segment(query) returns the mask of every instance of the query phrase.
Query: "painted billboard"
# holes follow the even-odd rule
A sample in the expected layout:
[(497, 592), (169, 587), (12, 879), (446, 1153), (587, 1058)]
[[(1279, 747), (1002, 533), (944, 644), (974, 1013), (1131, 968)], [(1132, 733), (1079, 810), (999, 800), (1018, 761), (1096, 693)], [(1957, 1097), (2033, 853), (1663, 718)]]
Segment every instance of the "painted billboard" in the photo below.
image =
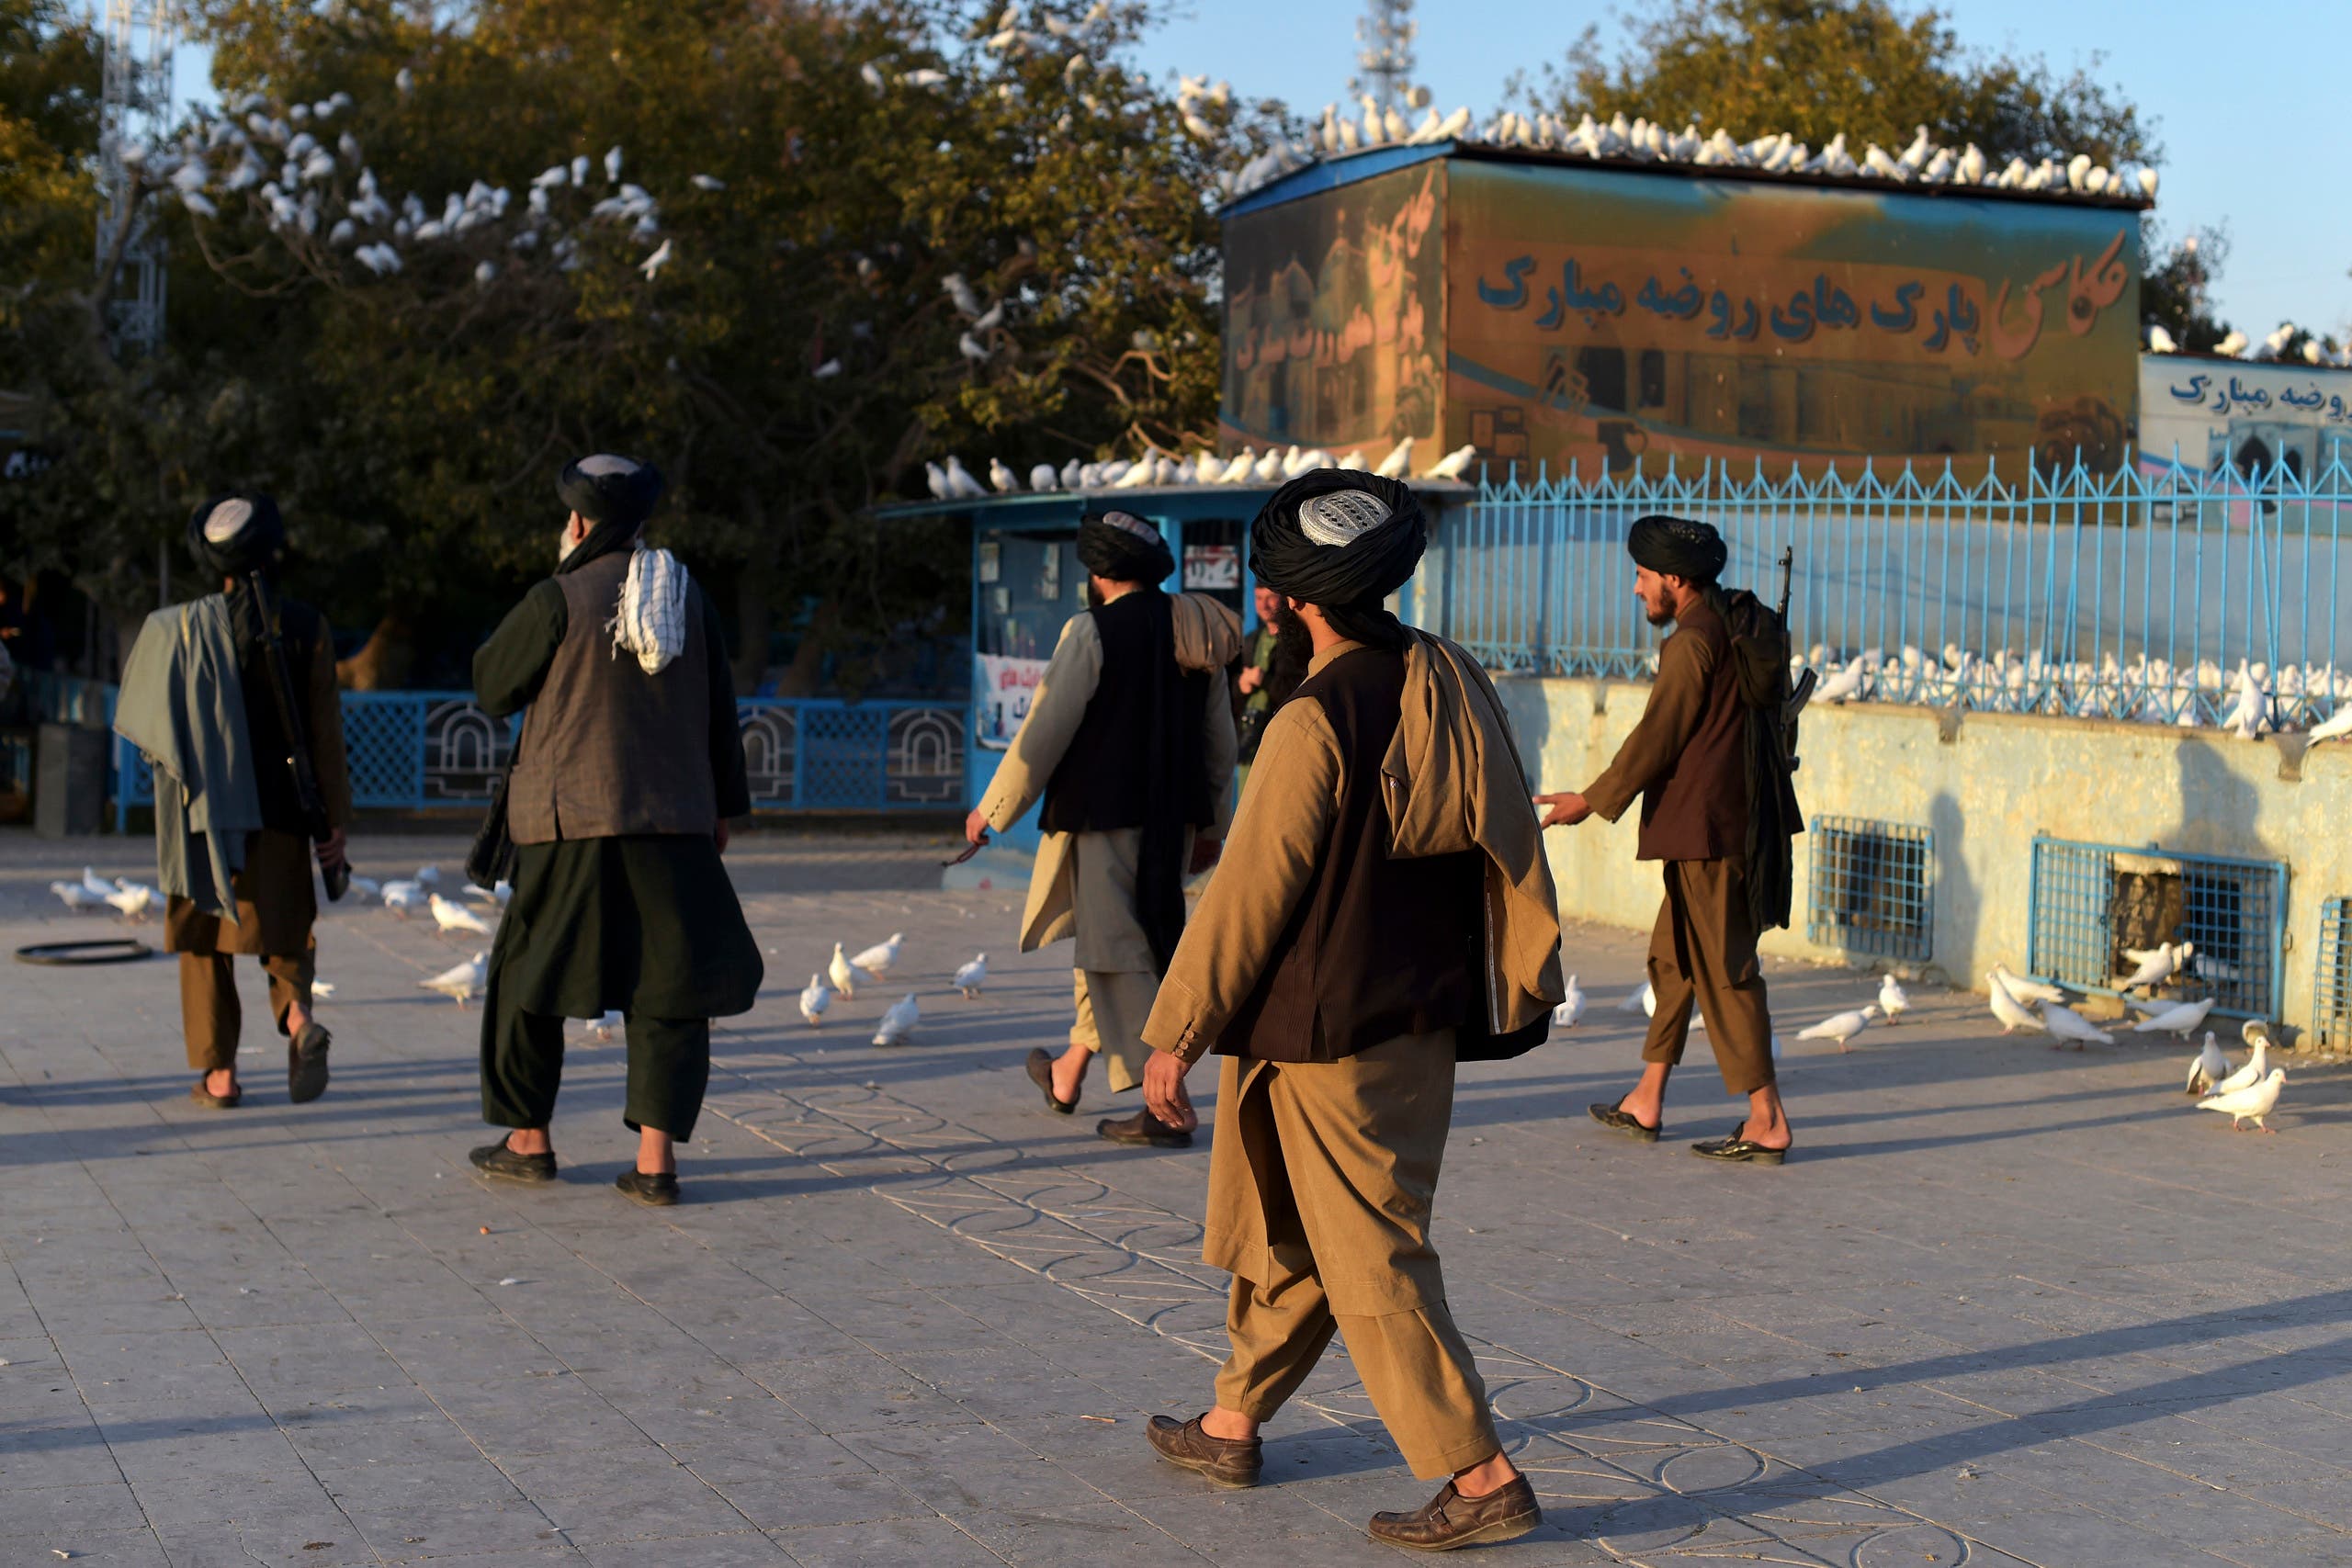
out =
[(2148, 355), (2141, 359), (2139, 446), (2143, 465), (2169, 463), (2177, 450), (2182, 464), (2213, 472), (2228, 466), (2247, 476), (2284, 469), (2298, 479), (2310, 479), (2339, 454), (2352, 467), (2352, 371), (2200, 356)]
[(1336, 456), (1362, 446), (1374, 461), (1405, 435), (1417, 438), (1416, 462), (1434, 461), (1442, 432), (1441, 356), (1445, 289), (1441, 219), (1446, 165), (1432, 160), (1230, 219), (1226, 227), (1224, 379), (1220, 443), (1227, 452), (1272, 445), (1329, 447)]
[(2136, 417), (2139, 265), (2137, 216), (2130, 209), (1807, 186), (1458, 157), (1448, 162), (1446, 444), (1475, 443), (1488, 461), (1623, 470), (1667, 457), (1786, 459), (1951, 457), (1962, 470), (1997, 455), (2012, 473), (2029, 452), (2112, 468), (2124, 459)]

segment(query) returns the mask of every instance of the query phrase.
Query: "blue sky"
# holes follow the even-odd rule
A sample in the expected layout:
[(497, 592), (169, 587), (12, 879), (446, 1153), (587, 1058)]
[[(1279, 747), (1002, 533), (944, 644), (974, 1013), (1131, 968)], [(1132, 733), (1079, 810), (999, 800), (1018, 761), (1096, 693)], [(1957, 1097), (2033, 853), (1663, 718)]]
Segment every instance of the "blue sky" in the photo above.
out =
[[(1940, 0), (1962, 39), (1973, 45), (2046, 58), (2062, 74), (2103, 51), (2098, 73), (2154, 118), (2165, 150), (2157, 216), (2175, 235), (2200, 224), (2226, 223), (2232, 255), (2218, 291), (2223, 314), (2257, 339), (2284, 318), (2344, 338), (2352, 321), (2352, 186), (2335, 118), (2344, 107), (2324, 85), (2352, 56), (2352, 3), (2297, 4), (2260, 7), (2262, 25), (2241, 27), (2189, 0), (2140, 0), (2127, 11), (2061, 0)], [(1310, 115), (1346, 92), (1362, 0), (1178, 0), (1177, 18), (1146, 42), (1143, 62), (1159, 73), (1209, 73), (1250, 97), (1281, 97)], [(1503, 85), (1514, 71), (1559, 60), (1584, 26), (1599, 21), (1606, 39), (1622, 36), (1613, 6), (1539, 5), (1533, 0), (1421, 0), (1419, 76), (1444, 109), (1466, 103), (1482, 118), (1503, 102)], [(184, 51), (177, 82), (183, 96), (200, 89), (206, 62), (200, 51)], [(1647, 14), (1657, 0), (1625, 6)]]

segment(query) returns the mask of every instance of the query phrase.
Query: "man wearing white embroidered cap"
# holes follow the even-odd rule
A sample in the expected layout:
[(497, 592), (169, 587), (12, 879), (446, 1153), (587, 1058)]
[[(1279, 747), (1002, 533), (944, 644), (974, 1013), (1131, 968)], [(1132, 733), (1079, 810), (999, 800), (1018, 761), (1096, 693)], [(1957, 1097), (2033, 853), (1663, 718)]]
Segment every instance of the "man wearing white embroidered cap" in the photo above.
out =
[(537, 585), (475, 656), (477, 702), (493, 718), (529, 707), (503, 799), (514, 888), (488, 964), (481, 1051), (484, 1120), (515, 1131), (471, 1156), (484, 1175), (528, 1182), (556, 1179), (549, 1125), (560, 1078), (564, 1020), (623, 1012), (629, 1056), (624, 1122), (639, 1134), (637, 1158), (616, 1184), (636, 1201), (662, 1206), (678, 1201), (673, 1144), (690, 1138), (708, 1079), (710, 1019), (750, 1010), (763, 966), (721, 861), (729, 819), (750, 810), (729, 668), (715, 609), (680, 562), (642, 544), (641, 532), (664, 487), (658, 469), (634, 459), (600, 454), (566, 468), (557, 489), (569, 512), (556, 575)]

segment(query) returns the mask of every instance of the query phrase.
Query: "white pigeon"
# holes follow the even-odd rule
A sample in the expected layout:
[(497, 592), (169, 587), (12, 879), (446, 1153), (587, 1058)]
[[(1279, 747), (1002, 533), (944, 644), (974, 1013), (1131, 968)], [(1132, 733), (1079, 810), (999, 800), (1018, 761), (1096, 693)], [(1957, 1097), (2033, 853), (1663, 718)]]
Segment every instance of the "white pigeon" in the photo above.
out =
[(374, 897), (380, 895), (382, 884), (376, 879), (355, 874), (350, 877), (348, 883), (349, 889), (368, 897)]
[(462, 1009), (466, 999), (481, 992), (486, 974), (486, 952), (478, 952), (471, 959), (419, 983), (421, 987), (436, 990), (456, 998)]
[[(2090, 1043), (2113, 1043), (2113, 1037), (2064, 1004), (2053, 1002), (2043, 1002), (2041, 1010), (2043, 1023), (2058, 1042), (2072, 1042), (2078, 1051)], [(2061, 1047), (2053, 1043), (2052, 1050)]]
[(609, 1043), (624, 1027), (624, 1015), (619, 1010), (608, 1010), (598, 1018), (583, 1021), (582, 1033), (584, 1038), (591, 1039), (600, 1043)]
[(2133, 1032), (2170, 1032), (2185, 1038), (2203, 1022), (2214, 1005), (2215, 998), (2209, 998), (2196, 1002), (2183, 1003), (2162, 1009), (2132, 1026)]
[(2274, 1068), (2259, 1081), (2228, 1092), (2218, 1092), (2198, 1102), (2198, 1108), (2227, 1114), (2232, 1117), (2232, 1131), (2237, 1131), (2244, 1121), (2250, 1120), (2265, 1134), (2273, 1133), (2264, 1119), (2275, 1111), (2286, 1077), (2284, 1070)]
[(418, 867), (411, 880), (423, 886), (430, 887), (437, 886), (441, 879), (441, 874), (437, 864), (427, 864)]
[(849, 960), (851, 964), (878, 980), (885, 976), (897, 961), (903, 939), (903, 933), (894, 933), (888, 941), (867, 948)]
[(1553, 1010), (1552, 1021), (1554, 1027), (1564, 1029), (1573, 1028), (1580, 1021), (1586, 1004), (1586, 995), (1579, 986), (1577, 976), (1572, 974), (1567, 977), (1565, 999)]
[(2226, 1055), (2216, 1044), (2214, 1035), (2207, 1032), (2200, 1054), (2190, 1060), (2185, 1084), (2185, 1093), (2194, 1096), (2209, 1093), (2228, 1076), (2230, 1069)]
[(2212, 1091), (2217, 1094), (2233, 1093), (2259, 1083), (2270, 1070), (2267, 1040), (2262, 1036), (2253, 1040), (2251, 1053), (2246, 1062), (2234, 1071), (2221, 1077), (2212, 1085)]
[(975, 959), (958, 968), (955, 973), (953, 983), (966, 999), (974, 999), (980, 995), (986, 980), (986, 954), (982, 953), (976, 955)]
[(1858, 1010), (1838, 1013), (1798, 1033), (1800, 1039), (1826, 1039), (1836, 1041), (1841, 1053), (1849, 1050), (1848, 1042), (1863, 1032), (1880, 1011), (1875, 1003)]
[(2192, 943), (2171, 944), (2166, 943), (2154, 950), (2145, 952), (2133, 973), (2118, 985), (2117, 989), (2123, 991), (2153, 987), (2176, 973), (2194, 951)]
[(2011, 998), (2021, 1003), (2042, 1001), (2065, 1001), (2065, 992), (2058, 987), (2019, 976), (2008, 969), (2006, 964), (1996, 963), (1992, 973), (2000, 982)]
[(313, 978), (311, 988), (313, 999), (324, 999), (332, 998), (336, 993), (336, 986), (332, 982)]
[(1617, 1010), (1623, 1012), (1642, 1011), (1646, 1015), (1654, 1015), (1656, 1006), (1654, 989), (1650, 982), (1645, 979), (1642, 986), (1634, 990), (1617, 1005)]
[(665, 236), (659, 247), (641, 263), (638, 264), (638, 268), (649, 282), (654, 279), (660, 271), (673, 258), (673, 239)]
[[(1655, 1018), (1657, 1010), (1657, 1000), (1654, 986), (1646, 980), (1643, 990), (1637, 995), (1642, 1010), (1646, 1017)], [(1705, 1032), (1707, 1026), (1703, 1014), (1699, 1011), (1694, 1004), (1689, 1026), (1691, 1032)]]
[(1879, 993), (1878, 1006), (1886, 1021), (1891, 1024), (1910, 1007), (1907, 995), (1893, 973), (1883, 976)]
[(820, 975), (812, 974), (808, 987), (799, 994), (799, 1009), (805, 1021), (812, 1027), (820, 1026), (822, 1016), (831, 1004), (833, 993)]
[(1815, 700), (1832, 703), (1842, 703), (1859, 694), (1868, 673), (1864, 659), (1858, 655), (1841, 670), (1830, 675), (1823, 682), (1815, 694)]
[(878, 1046), (892, 1046), (903, 1043), (911, 1033), (920, 1019), (920, 1010), (914, 993), (908, 993), (900, 1002), (894, 1004), (884, 1012), (872, 1043)]
[(133, 921), (142, 921), (158, 896), (153, 888), (132, 883), (127, 883), (107, 893), (106, 901), (125, 918)]
[(412, 882), (397, 882), (384, 886), (382, 899), (385, 907), (397, 916), (404, 919), (410, 918), (424, 906), (425, 894)]
[(1475, 444), (1462, 446), (1445, 455), (1429, 471), (1425, 478), (1451, 480), (1460, 479), (1478, 455)]
[(80, 911), (93, 910), (103, 901), (79, 884), (62, 881), (53, 881), (49, 886), (50, 890), (70, 909)]
[(119, 889), (116, 885), (97, 876), (92, 867), (85, 865), (83, 872), (81, 887), (93, 898), (102, 900)]
[(429, 907), (440, 931), (447, 932), (455, 931), (484, 935), (492, 934), (491, 929), (480, 917), (463, 905), (445, 898), (435, 893), (428, 896)]
[(1987, 974), (1988, 998), (1993, 1014), (2003, 1025), (2002, 1033), (2007, 1035), (2022, 1030), (2031, 1032), (2044, 1032), (2044, 1023), (2023, 1005), (2003, 978), (1998, 965)]
[(2352, 736), (2352, 701), (2340, 705), (2333, 716), (2309, 731), (2309, 739), (2314, 742)]
[(832, 989), (839, 994), (854, 998), (856, 990), (857, 969), (844, 957), (842, 944), (837, 942), (827, 973)]

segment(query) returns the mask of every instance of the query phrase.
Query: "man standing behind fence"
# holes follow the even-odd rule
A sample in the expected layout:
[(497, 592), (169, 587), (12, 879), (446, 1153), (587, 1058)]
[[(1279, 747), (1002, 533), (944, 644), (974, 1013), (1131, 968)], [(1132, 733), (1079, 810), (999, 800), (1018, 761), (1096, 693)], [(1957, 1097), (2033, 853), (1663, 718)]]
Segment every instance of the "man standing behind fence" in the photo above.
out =
[[(209, 1109), (235, 1108), (243, 1098), (235, 1069), (242, 1023), (232, 956), (257, 956), (267, 975), (271, 1011), (288, 1045), (288, 1096), (297, 1104), (319, 1099), (328, 1085), (329, 1032), (311, 1017), (317, 907), (311, 874), (312, 847), (322, 868), (340, 872), (351, 802), (330, 630), (319, 611), (275, 594), (286, 531), (270, 496), (243, 492), (218, 497), (195, 512), (187, 543), (198, 570), (225, 591), (151, 615), (126, 666), (115, 728), (154, 762), (159, 885), (166, 895), (164, 947), (177, 954), (187, 1064), (204, 1075), (189, 1090), (192, 1101)], [(298, 774), (294, 739), (300, 736), (309, 778)], [(284, 684), (272, 666), (272, 641), (283, 661)]]
[(1636, 567), (1634, 590), (1654, 626), (1672, 626), (1644, 715), (1605, 773), (1583, 792), (1538, 795), (1545, 827), (1577, 824), (1593, 813), (1615, 822), (1637, 795), (1643, 798), (1637, 858), (1664, 862), (1665, 897), (1646, 960), (1656, 1006), (1643, 1053), (1645, 1075), (1621, 1101), (1589, 1108), (1600, 1123), (1647, 1143), (1658, 1140), (1667, 1078), (1682, 1057), (1695, 1004), (1729, 1093), (1748, 1097), (1748, 1114), (1730, 1136), (1693, 1144), (1693, 1152), (1714, 1159), (1781, 1164), (1793, 1140), (1777, 1089), (1766, 987), (1756, 955), (1758, 924), (1749, 895), (1750, 795), (1749, 705), (1741, 694), (1726, 600), (1717, 582), (1729, 553), (1717, 530), (1703, 523), (1652, 514), (1634, 523), (1627, 545)]
[(677, 1201), (674, 1144), (690, 1138), (707, 1087), (711, 1018), (750, 1010), (764, 969), (722, 862), (729, 819), (750, 810), (730, 672), (715, 609), (673, 558), (639, 543), (664, 482), (651, 465), (600, 454), (567, 468), (557, 491), (569, 509), (556, 575), (536, 586), (475, 656), (477, 702), (494, 718), (528, 705), (507, 793), (508, 825), (514, 846), (514, 892), (490, 958), (481, 1043), (484, 1121), (517, 1130), (502, 1142), (473, 1150), (472, 1162), (489, 1176), (551, 1182), (558, 1172), (548, 1130), (563, 1066), (565, 1019), (625, 1013), (628, 1061), (625, 1124), (640, 1135), (636, 1162), (616, 1180), (621, 1192), (650, 1206)]
[[(1090, 610), (1068, 621), (1018, 733), (966, 829), (973, 845), (1013, 825), (1042, 795), (1041, 838), (1023, 916), (1019, 947), (1024, 952), (1074, 934), (1076, 1020), (1065, 1052), (1030, 1051), (1026, 1070), (1055, 1112), (1072, 1113), (1091, 1055), (1105, 1054), (1114, 1093), (1138, 1086), (1146, 1055), (1140, 1033), (1185, 922), (1184, 877), (1194, 858), (1195, 835), (1205, 852), (1228, 823), (1236, 736), (1224, 671), (1239, 651), (1238, 618), (1202, 594), (1167, 595), (1159, 585), (1173, 570), (1173, 556), (1154, 525), (1126, 511), (1102, 508), (1080, 520), (1075, 552), (1089, 574)], [(1189, 1147), (1190, 1130), (1163, 1122), (1148, 1110), (1098, 1123), (1097, 1134), (1122, 1145)]]

